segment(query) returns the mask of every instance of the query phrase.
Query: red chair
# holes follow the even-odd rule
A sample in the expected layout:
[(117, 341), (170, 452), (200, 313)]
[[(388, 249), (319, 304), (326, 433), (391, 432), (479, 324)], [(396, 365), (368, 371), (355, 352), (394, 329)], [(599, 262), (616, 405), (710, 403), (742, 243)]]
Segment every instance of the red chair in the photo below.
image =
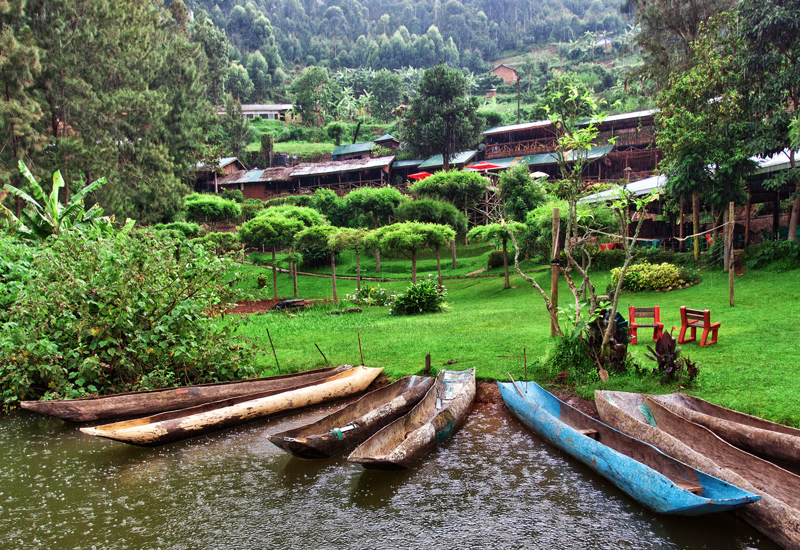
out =
[[(700, 346), (705, 346), (717, 343), (718, 332), (721, 322), (710, 323), (710, 310), (703, 310), (689, 309), (682, 305), (681, 310), (681, 329), (678, 340), (678, 343), (690, 342), (696, 340), (696, 328), (702, 328), (703, 332), (701, 337)], [(691, 338), (685, 338), (686, 329), (690, 329)], [(707, 341), (710, 332), (712, 337), (711, 342)]]
[[(637, 308), (633, 306), (629, 306), (629, 324), (630, 344), (637, 344), (637, 328), (654, 328), (653, 341), (657, 341), (662, 336), (664, 326), (660, 319), (660, 306), (656, 306), (648, 308)], [(642, 318), (653, 318), (653, 323), (641, 323), (637, 322), (637, 317)]]

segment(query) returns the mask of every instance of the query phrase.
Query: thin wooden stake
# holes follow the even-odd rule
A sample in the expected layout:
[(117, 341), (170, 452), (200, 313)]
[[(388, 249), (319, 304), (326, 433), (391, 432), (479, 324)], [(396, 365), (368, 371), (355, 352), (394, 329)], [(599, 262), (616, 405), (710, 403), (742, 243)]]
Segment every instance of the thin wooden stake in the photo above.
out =
[(359, 349), (361, 361), (361, 366), (364, 366), (363, 354), (361, 342), (360, 337), (360, 333), (361, 332), (357, 333), (358, 337)]
[(735, 224), (734, 223), (734, 202), (730, 202), (729, 207), (729, 220), (730, 224), (729, 235), (729, 252), (730, 256), (729, 261), (729, 299), (730, 307), (734, 307), (734, 289), (735, 261), (733, 241)]
[(508, 375), (512, 382), (515, 388), (523, 399), (525, 399), (525, 397), (522, 392), (518, 386), (516, 382), (510, 374), (509, 372)]
[(431, 355), (427, 354), (425, 358), (425, 365), (424, 374), (428, 375), (430, 373), (431, 365)]
[(526, 352), (526, 348), (523, 348), (524, 366), (524, 377), (527, 381), (527, 363)]
[(267, 330), (268, 337), (272, 348), (274, 358), (275, 358), (276, 363), (279, 375), (280, 373), (281, 375), (281, 371), (277, 357), (272, 339), (268, 329)]
[(315, 346), (323, 357), (323, 358), (325, 361), (326, 366), (330, 364), (329, 363), (326, 357), (317, 344), (315, 342)]

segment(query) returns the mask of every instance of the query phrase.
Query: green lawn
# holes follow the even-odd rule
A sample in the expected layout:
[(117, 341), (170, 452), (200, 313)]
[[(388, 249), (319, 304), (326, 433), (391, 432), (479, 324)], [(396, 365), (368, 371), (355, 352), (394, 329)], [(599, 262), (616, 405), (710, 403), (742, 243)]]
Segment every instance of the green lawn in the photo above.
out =
[[(523, 378), (523, 349), (527, 352), (528, 378), (550, 380), (558, 373), (548, 372), (542, 361), (549, 343), (549, 320), (540, 295), (518, 276), (512, 274), (512, 289), (503, 289), (502, 268), (495, 268), (485, 276), (447, 280), (449, 311), (440, 314), (408, 317), (390, 316), (388, 308), (366, 308), (363, 314), (328, 316), (328, 309), (352, 307), (350, 303), (319, 306), (298, 314), (270, 313), (253, 315), (243, 330), (268, 348), (267, 328), (273, 339), (281, 366), (286, 370), (300, 370), (324, 364), (316, 343), (332, 364), (360, 364), (358, 337), (360, 333), (365, 365), (384, 367), (387, 375), (398, 377), (422, 370), (426, 353), (431, 354), (434, 371), (450, 360), (458, 361), (452, 368), (477, 367), (478, 378), (508, 380), (508, 372), (517, 379)], [(728, 276), (720, 271), (704, 271), (702, 283), (687, 289), (668, 292), (626, 293), (620, 298), (620, 309), (627, 319), (627, 304), (643, 306), (660, 305), (665, 327), (680, 326), (679, 306), (711, 310), (712, 320), (722, 322), (717, 345), (700, 348), (696, 342), (683, 345), (683, 353), (701, 364), (701, 375), (691, 392), (721, 405), (800, 427), (800, 385), (795, 377), (799, 365), (794, 352), (800, 337), (800, 288), (797, 284), (797, 272), (750, 271), (736, 278), (736, 307), (728, 306)], [(574, 388), (583, 397), (592, 397), (595, 388), (662, 393), (676, 390), (632, 373)], [(486, 265), (487, 247), (473, 247), (460, 257), (456, 271), (449, 269), (449, 252), (443, 275), (460, 275)], [(299, 296), (303, 298), (331, 298), (331, 278), (300, 276)], [(408, 276), (408, 261), (383, 259), (381, 275), (396, 277)], [(640, 331), (639, 345), (628, 348), (642, 367), (655, 364), (644, 357), (650, 334), (646, 329)], [(548, 266), (528, 266), (544, 289), (550, 287)], [(292, 284), (288, 274), (279, 274), (279, 297), (292, 297)], [(340, 299), (356, 290), (354, 280), (337, 279)], [(407, 279), (379, 283), (391, 291), (401, 291), (409, 285)], [(262, 365), (267, 375), (276, 373), (273, 356), (264, 354)], [(421, 260), (418, 275), (435, 272), (435, 260)], [(355, 272), (349, 258), (343, 256), (337, 274)], [(594, 281), (598, 289), (605, 289), (609, 275), (597, 272)], [(570, 293), (563, 280), (560, 289), (561, 306), (568, 304)], [(374, 259), (362, 256), (362, 263), (374, 273)]]

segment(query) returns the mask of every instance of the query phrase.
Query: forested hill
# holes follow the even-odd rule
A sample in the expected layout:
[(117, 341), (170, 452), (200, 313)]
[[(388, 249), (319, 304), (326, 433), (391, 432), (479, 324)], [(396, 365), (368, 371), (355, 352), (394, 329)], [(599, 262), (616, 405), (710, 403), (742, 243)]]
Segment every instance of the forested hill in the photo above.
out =
[(508, 53), (516, 53), (549, 43), (568, 42), (590, 35), (614, 37), (623, 31), (625, 24), (619, 13), (620, 0), (273, 0), (196, 0), (186, 4), (196, 11), (205, 10), (218, 28), (225, 30), (229, 42), (235, 49), (232, 56), (244, 66), (257, 50), (264, 58), (271, 73), (299, 66), (323, 65), (333, 68), (399, 69), (404, 67), (425, 68), (441, 63), (478, 72), (486, 71), (488, 63)]

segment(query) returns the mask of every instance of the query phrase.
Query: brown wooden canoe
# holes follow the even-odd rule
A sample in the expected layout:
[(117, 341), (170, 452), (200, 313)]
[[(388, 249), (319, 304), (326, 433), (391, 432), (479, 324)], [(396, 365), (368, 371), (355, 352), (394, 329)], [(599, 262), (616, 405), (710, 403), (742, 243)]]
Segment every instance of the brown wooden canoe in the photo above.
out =
[(793, 466), (800, 466), (800, 430), (725, 408), (693, 396), (680, 393), (663, 395), (653, 395), (649, 397), (663, 405), (670, 404), (673, 412), (692, 422), (704, 426), (735, 446), (768, 459), (782, 461)]
[(346, 365), (285, 375), (219, 383), (213, 383), (154, 390), (122, 393), (113, 395), (67, 400), (39, 401), (23, 401), (20, 405), (24, 409), (56, 417), (71, 422), (84, 422), (150, 415), (166, 411), (182, 409), (216, 401), (239, 397), (244, 395), (283, 390), (307, 382), (319, 381), (350, 367)]
[(434, 378), (430, 377), (411, 376), (379, 389), (372, 391), (353, 403), (313, 423), (268, 436), (269, 440), (274, 444), (295, 456), (308, 459), (328, 458), (362, 443), (386, 425), (409, 412), (424, 396), (434, 383)]
[(383, 369), (360, 366), (342, 371), (321, 381), (307, 382), (289, 389), (267, 392), (255, 398), (251, 395), (202, 405), (195, 407), (162, 413), (152, 416), (93, 427), (80, 428), (82, 432), (135, 445), (152, 447), (205, 434), (225, 428), (236, 426), (274, 414), (306, 407), (349, 396), (365, 390)]
[(769, 462), (735, 447), (705, 428), (671, 412), (671, 406), (647, 400), (649, 396), (627, 392), (595, 391), (595, 401), (598, 412), (604, 422), (631, 436), (651, 444), (670, 456), (707, 473), (761, 496), (761, 500), (734, 512), (774, 542), (787, 549), (800, 550), (800, 477)]
[(424, 398), (407, 414), (382, 429), (354, 450), (348, 457), (348, 461), (360, 464), (366, 468), (388, 470), (409, 468), (422, 457), (453, 434), (465, 421), (472, 406), (476, 391), (475, 368), (461, 371), (440, 371), (433, 386), (429, 389)]

